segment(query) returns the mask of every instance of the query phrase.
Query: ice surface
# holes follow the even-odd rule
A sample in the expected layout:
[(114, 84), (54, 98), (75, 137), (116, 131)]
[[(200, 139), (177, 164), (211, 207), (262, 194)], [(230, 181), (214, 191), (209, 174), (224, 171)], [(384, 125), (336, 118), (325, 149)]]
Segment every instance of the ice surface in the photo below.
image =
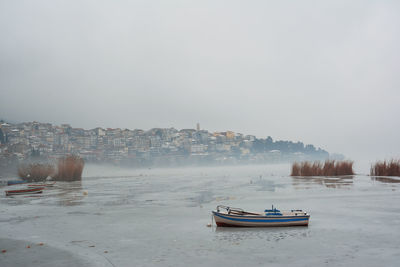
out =
[[(132, 170), (90, 166), (86, 168), (82, 182), (59, 183), (45, 191), (41, 197), (5, 197), (6, 187), (0, 187), (0, 227), (1, 249), (11, 248), (14, 241), (36, 244), (42, 241), (48, 248), (48, 258), (54, 261), (54, 251), (58, 250), (59, 261), (70, 255), (70, 262), (109, 266), (285, 266), (397, 266), (400, 258), (400, 198), (400, 184), (389, 180), (379, 180), (366, 176), (353, 176), (337, 178), (293, 178), (288, 176), (290, 165), (265, 165), (209, 168), (155, 169)], [(252, 211), (262, 211), (273, 204), (280, 210), (299, 209), (307, 210), (311, 214), (310, 225), (306, 227), (268, 228), (226, 228), (206, 227), (211, 221), (211, 211), (219, 204), (242, 208)], [(24, 252), (26, 248), (19, 246), (20, 253), (0, 253), (0, 265), (12, 263), (12, 257), (30, 259)]]

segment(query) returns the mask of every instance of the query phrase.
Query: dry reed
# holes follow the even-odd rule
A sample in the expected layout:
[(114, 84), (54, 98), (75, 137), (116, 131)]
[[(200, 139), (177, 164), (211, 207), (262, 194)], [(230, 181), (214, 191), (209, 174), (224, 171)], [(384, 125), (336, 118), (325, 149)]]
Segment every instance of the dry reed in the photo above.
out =
[(400, 160), (396, 160), (392, 159), (389, 161), (377, 162), (371, 166), (370, 173), (371, 176), (400, 176)]
[(18, 176), (24, 180), (29, 181), (27, 182), (38, 181), (44, 181), (47, 177), (52, 176), (55, 174), (55, 169), (51, 164), (35, 163), (31, 163), (33, 164), (24, 165), (20, 165), (18, 169)]
[(353, 166), (353, 161), (343, 161), (327, 160), (323, 163), (318, 161), (312, 162), (306, 161), (298, 163), (299, 162), (293, 162), (292, 167), (291, 176), (333, 176), (350, 175), (354, 175)]
[(58, 159), (57, 169), (52, 164), (44, 163), (21, 164), (18, 169), (18, 176), (24, 180), (27, 180), (28, 182), (37, 181), (45, 181), (47, 177), (51, 176), (53, 180), (64, 181), (74, 181), (81, 180), (84, 166), (84, 162), (82, 158), (75, 156), (68, 156)]
[(65, 181), (74, 181), (81, 180), (84, 166), (84, 161), (82, 158), (75, 156), (68, 156), (58, 159), (57, 169), (57, 173), (54, 177), (53, 176), (54, 180)]

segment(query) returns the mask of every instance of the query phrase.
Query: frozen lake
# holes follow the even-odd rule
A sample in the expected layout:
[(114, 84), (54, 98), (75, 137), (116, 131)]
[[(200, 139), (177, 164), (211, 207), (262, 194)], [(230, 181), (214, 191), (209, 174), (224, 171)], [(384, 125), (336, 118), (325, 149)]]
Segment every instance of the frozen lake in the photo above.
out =
[[(39, 265), (92, 266), (296, 266), (397, 266), (400, 259), (400, 179), (376, 179), (362, 175), (340, 178), (293, 178), (288, 176), (290, 165), (264, 165), (231, 167), (133, 170), (104, 167), (86, 166), (83, 182), (57, 183), (55, 187), (47, 190), (39, 197), (5, 197), (4, 190), (18, 187), (0, 187), (0, 249), (7, 249), (6, 253), (0, 254), (0, 266), (16, 266), (33, 262)], [(280, 209), (303, 209), (311, 214), (309, 227), (265, 228), (226, 228), (206, 227), (211, 221), (211, 211), (219, 204), (242, 208), (253, 211), (262, 211), (273, 204)]]

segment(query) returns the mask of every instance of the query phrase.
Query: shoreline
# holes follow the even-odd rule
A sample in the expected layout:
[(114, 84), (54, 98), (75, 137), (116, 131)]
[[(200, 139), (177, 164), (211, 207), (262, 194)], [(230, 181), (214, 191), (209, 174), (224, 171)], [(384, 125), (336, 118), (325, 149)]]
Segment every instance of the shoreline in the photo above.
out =
[[(18, 266), (27, 266), (31, 265), (44, 266), (73, 267), (86, 266), (112, 266), (112, 264), (107, 261), (106, 258), (100, 259), (99, 256), (93, 254), (93, 252), (89, 253), (86, 251), (80, 255), (82, 253), (63, 249), (44, 243), (34, 242), (26, 240), (21, 240), (5, 238), (0, 238), (0, 250), (2, 251), (0, 254), (0, 265), (9, 267)], [(82, 247), (78, 248), (82, 250)]]

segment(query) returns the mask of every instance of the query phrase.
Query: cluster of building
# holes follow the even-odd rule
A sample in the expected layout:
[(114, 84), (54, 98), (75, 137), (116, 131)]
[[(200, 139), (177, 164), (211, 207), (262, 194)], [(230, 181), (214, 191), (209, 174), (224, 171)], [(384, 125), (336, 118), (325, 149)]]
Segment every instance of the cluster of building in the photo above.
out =
[(329, 157), (329, 153), (321, 149), (317, 149), (312, 145), (305, 145), (301, 142), (281, 141), (273, 141), (271, 137), (259, 139), (252, 135), (245, 135), (229, 131), (212, 133), (206, 130), (201, 130), (198, 123), (196, 129), (153, 128), (147, 131), (137, 129), (133, 130), (116, 128), (100, 128), (90, 129), (74, 128), (67, 124), (63, 124), (59, 126), (48, 123), (30, 122), (14, 124), (2, 122), (0, 129), (0, 161), (3, 165), (8, 164), (12, 161), (22, 161), (34, 158), (44, 158), (49, 159), (56, 158), (70, 154), (78, 155), (88, 162), (110, 163), (134, 166), (175, 166), (191, 164), (223, 164), (275, 162)]

